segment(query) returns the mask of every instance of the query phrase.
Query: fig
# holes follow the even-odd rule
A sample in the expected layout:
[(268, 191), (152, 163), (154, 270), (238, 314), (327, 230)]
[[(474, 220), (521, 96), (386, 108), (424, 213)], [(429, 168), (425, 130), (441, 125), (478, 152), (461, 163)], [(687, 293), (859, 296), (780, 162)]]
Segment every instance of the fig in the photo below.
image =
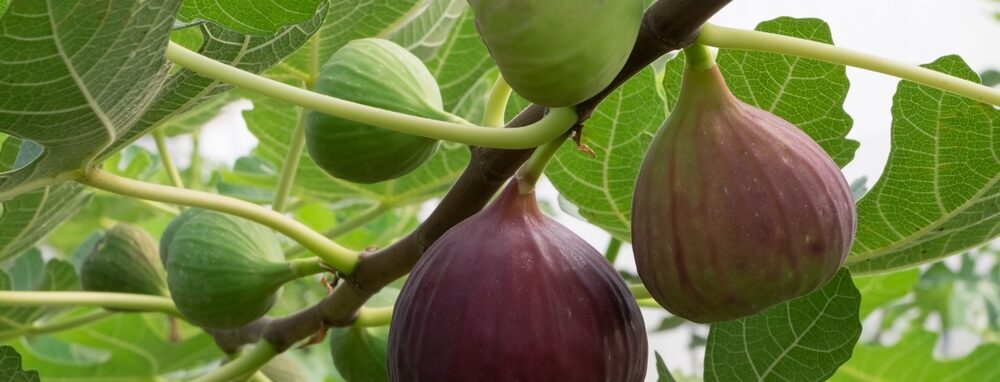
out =
[(275, 303), (278, 291), (286, 283), (300, 276), (289, 264), (283, 261), (283, 254), (276, 234), (268, 228), (241, 218), (212, 211), (204, 211), (194, 214), (178, 227), (168, 245), (167, 278), (170, 293), (179, 311), (192, 323), (206, 328), (227, 329), (241, 326), (263, 316)]
[(561, 107), (575, 105), (595, 95), (609, 85), (625, 64), (637, 38), (644, 10), (643, 0), (470, 0), (480, 36), (504, 77), (516, 93), (529, 101), (548, 107)]
[(178, 228), (188, 221), (193, 216), (204, 211), (203, 209), (193, 208), (186, 208), (166, 226), (161, 235), (159, 246), (160, 260), (163, 266), (166, 267), (169, 251), (169, 244), (172, 240)]
[(540, 212), (533, 193), (522, 193), (513, 181), (491, 206), (452, 228), (433, 244), (415, 266), (396, 303), (390, 328), (387, 358), (390, 381), (422, 382), (473, 381), (642, 381), (646, 371), (647, 343), (642, 316), (626, 284), (610, 264), (590, 245), (571, 231)]
[[(314, 91), (349, 101), (401, 113), (440, 120), (452, 119), (451, 115), (443, 111), (443, 102), (436, 80), (419, 58), (391, 41), (373, 38), (354, 40), (334, 53), (322, 68)], [(357, 183), (371, 184), (398, 178), (412, 171), (428, 160), (435, 152), (439, 144), (437, 140), (403, 133), (374, 126), (355, 122), (310, 110), (306, 116), (306, 136), (307, 150), (317, 165), (333, 177)]]
[(815, 290), (831, 279), (842, 265), (853, 241), (856, 223), (855, 208), (848, 183), (833, 160), (806, 133), (777, 116), (742, 102), (731, 94), (717, 65), (709, 69), (688, 66), (685, 70), (679, 97), (669, 118), (653, 139), (639, 171), (632, 207), (632, 241), (639, 276), (655, 300), (673, 314), (694, 322), (711, 323), (740, 319)]
[(103, 292), (128, 293), (167, 296), (166, 276), (158, 255), (159, 251), (156, 240), (141, 228), (128, 224), (118, 224), (106, 232), (97, 243), (92, 252), (85, 257), (81, 266), (81, 283), (84, 290)]

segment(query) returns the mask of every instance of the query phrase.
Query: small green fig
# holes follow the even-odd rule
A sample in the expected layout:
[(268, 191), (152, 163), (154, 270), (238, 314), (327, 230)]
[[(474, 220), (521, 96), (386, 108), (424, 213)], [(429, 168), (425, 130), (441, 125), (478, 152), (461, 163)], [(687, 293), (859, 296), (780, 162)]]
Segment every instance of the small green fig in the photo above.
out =
[(550, 107), (561, 107), (575, 105), (595, 95), (609, 85), (625, 64), (637, 38), (644, 9), (643, 0), (469, 0), (474, 13), (480, 35), (505, 79), (518, 94), (531, 102)]
[[(405, 49), (388, 40), (368, 38), (353, 41), (334, 53), (321, 70), (315, 91), (345, 100), (401, 113), (440, 120), (453, 118), (443, 110), (443, 102), (436, 80), (420, 60)], [(306, 139), (308, 152), (317, 165), (333, 177), (358, 183), (376, 183), (401, 177), (420, 166), (434, 154), (439, 144), (437, 140), (403, 133), (355, 122), (310, 110), (306, 117)]]
[(685, 71), (680, 96), (668, 120), (653, 139), (640, 170), (635, 189), (632, 213), (632, 240), (639, 275), (655, 300), (675, 315), (695, 322), (710, 323), (740, 319), (818, 289), (833, 277), (844, 262), (853, 240), (856, 222), (852, 193), (839, 168), (821, 147), (796, 126), (768, 112), (739, 101), (730, 92), (717, 66), (707, 70), (689, 67)]
[(168, 296), (165, 273), (158, 256), (157, 241), (141, 228), (128, 224), (118, 224), (106, 232), (96, 245), (93, 251), (84, 258), (81, 267), (81, 283), (84, 290), (104, 292), (129, 293), (163, 296)]
[(263, 316), (275, 303), (278, 291), (285, 283), (299, 277), (289, 263), (283, 262), (283, 254), (275, 233), (264, 226), (233, 216), (212, 211), (203, 211), (193, 215), (177, 228), (168, 246), (167, 277), (169, 289), (177, 308), (190, 322), (206, 328), (223, 329), (238, 327)]

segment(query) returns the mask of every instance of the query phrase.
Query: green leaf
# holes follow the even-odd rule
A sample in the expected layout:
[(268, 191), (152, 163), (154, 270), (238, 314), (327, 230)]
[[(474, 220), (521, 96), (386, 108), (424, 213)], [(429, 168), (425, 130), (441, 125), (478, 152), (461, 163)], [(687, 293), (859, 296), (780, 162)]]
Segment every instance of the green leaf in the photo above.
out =
[[(1000, 233), (1000, 159), (1000, 111), (988, 105), (932, 88), (905, 81), (899, 85), (893, 104), (892, 146), (888, 162), (881, 178), (859, 203), (857, 237), (847, 262), (852, 271), (865, 273), (907, 268), (936, 260), (990, 241)], [(926, 67), (972, 81), (978, 81), (977, 76), (959, 56), (945, 56)]]
[[(175, 343), (167, 339), (167, 318), (159, 314), (119, 314), (113, 317), (86, 326), (44, 337), (54, 343), (43, 347), (34, 342), (22, 342), (14, 345), (24, 358), (24, 366), (39, 370), (43, 380), (76, 381), (156, 381), (158, 376), (192, 369), (221, 358), (223, 354), (214, 346), (212, 338), (200, 331)], [(98, 356), (72, 362), (66, 359), (61, 359), (51, 354), (61, 347), (69, 347), (77, 352), (90, 353)], [(191, 380), (191, 376), (181, 373), (169, 379)]]
[(387, 33), (385, 37), (410, 51), (425, 61), (434, 57), (442, 46), (442, 41), (446, 41), (452, 29), (463, 15), (468, 7), (466, 0), (425, 0), (417, 7), (411, 10), (402, 21), (406, 21)]
[(272, 34), (289, 25), (300, 23), (313, 17), (317, 12), (317, 7), (328, 0), (300, 0), (294, 1), (262, 0), (185, 0), (180, 10), (179, 17), (185, 21), (208, 20), (221, 24), (227, 28), (241, 33), (253, 35), (263, 35)]
[(99, 0), (83, 2), (16, 0), (10, 4), (10, 11), (0, 21), (0, 56), (5, 57), (0, 63), (0, 83), (5, 83), (5, 102), (0, 111), (0, 131), (37, 143), (46, 149), (34, 161), (13, 171), (0, 174), (0, 200), (52, 182), (51, 178), (91, 164), (97, 155), (127, 131), (139, 116), (153, 101), (168, 72), (163, 53), (179, 0), (168, 0), (157, 2), (139, 2), (128, 0)]
[[(834, 160), (838, 165), (843, 166), (852, 161), (859, 143), (845, 138), (853, 124), (853, 120), (842, 108), (850, 87), (845, 67), (818, 61), (776, 54), (734, 50), (721, 50), (718, 56), (717, 61), (733, 94), (743, 101), (772, 113), (794, 124), (813, 138)], [(829, 25), (821, 19), (782, 17), (759, 24), (755, 30), (791, 36), (832, 44), (833, 40)]]
[(484, 87), (475, 86), (486, 73), (495, 67), (491, 58), (476, 29), (475, 22), (471, 9), (466, 9), (456, 21), (454, 27), (436, 55), (431, 59), (425, 61), (429, 70), (433, 73), (440, 87), (445, 109), (449, 111), (463, 116), (471, 121), (477, 122), (481, 120), (481, 111), (475, 115), (467, 115), (456, 110), (459, 105), (470, 101), (481, 105), (486, 103), (489, 91), (495, 78), (488, 82), (488, 86)]
[[(0, 203), (0, 262), (19, 255), (36, 244), (63, 222), (73, 216), (91, 200), (92, 194), (85, 191), (85, 187), (72, 183), (64, 183), (30, 191)], [(14, 168), (17, 157), (20, 153), (21, 141), (15, 138), (8, 138), (3, 143), (0, 153), (0, 172)]]
[(658, 377), (657, 382), (676, 382), (676, 381), (669, 371), (661, 356), (659, 352), (655, 352), (656, 366)]
[(920, 274), (918, 269), (909, 270), (880, 275), (855, 277), (854, 281), (862, 296), (860, 312), (860, 317), (863, 321), (872, 311), (900, 298), (901, 298), (909, 293), (917, 282)]
[(579, 214), (589, 222), (603, 228), (617, 238), (626, 242), (631, 240), (630, 231), (632, 194), (639, 166), (653, 135), (667, 116), (663, 100), (658, 93), (652, 69), (646, 69), (613, 93), (599, 106), (583, 130), (583, 142), (595, 152), (595, 158), (580, 151), (572, 141), (567, 141), (560, 149), (546, 170), (546, 174), (555, 186), (566, 199), (579, 208)]
[[(37, 371), (26, 371), (22, 369), (22, 360), (20, 355), (13, 347), (7, 346), (0, 346), (0, 380), (11, 382), (36, 382), (40, 381), (39, 376)], [(4, 4), (0, 0), (0, 13), (2, 13)]]
[[(65, 261), (54, 259), (44, 263), (38, 249), (34, 249), (18, 258), (11, 268), (0, 272), (0, 290), (43, 291), (63, 291), (79, 289), (79, 281), (74, 267), (69, 263)], [(66, 309), (58, 307), (20, 307), (0, 306), (0, 339), (19, 333), (26, 327), (31, 325), (39, 320), (47, 318)]]
[(933, 354), (938, 335), (921, 330), (913, 330), (896, 344), (890, 347), (874, 345), (860, 345), (854, 351), (855, 356), (840, 368), (830, 381), (837, 382), (865, 382), (869, 381), (890, 382), (933, 381), (993, 381), (1000, 377), (1000, 363), (995, 362), (1000, 358), (1000, 344), (990, 344), (981, 346), (964, 358), (950, 361), (938, 361)]
[(213, 98), (183, 113), (177, 115), (160, 124), (159, 128), (164, 130), (167, 136), (175, 136), (192, 133), (198, 130), (221, 113), (222, 109), (234, 101), (233, 93), (227, 93)]
[(862, 331), (858, 314), (861, 297), (853, 283), (849, 272), (844, 268), (824, 287), (810, 294), (772, 308), (760, 314), (735, 321), (713, 324), (709, 335), (705, 359), (705, 381), (767, 381), (774, 380), (797, 381), (824, 381), (849, 359)]

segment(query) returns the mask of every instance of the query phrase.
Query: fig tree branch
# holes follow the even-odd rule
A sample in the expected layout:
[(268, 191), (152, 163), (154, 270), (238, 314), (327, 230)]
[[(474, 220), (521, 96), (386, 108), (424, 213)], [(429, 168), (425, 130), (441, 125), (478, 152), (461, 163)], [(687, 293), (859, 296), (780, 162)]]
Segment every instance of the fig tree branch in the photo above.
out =
[(269, 227), (289, 237), (314, 253), (329, 265), (346, 274), (352, 273), (359, 260), (358, 253), (345, 248), (299, 222), (282, 214), (249, 202), (216, 194), (153, 184), (125, 178), (97, 169), (92, 169), (85, 173), (81, 172), (76, 180), (80, 183), (99, 189), (122, 195), (143, 199), (213, 210), (241, 217)]
[(763, 32), (738, 29), (706, 24), (698, 39), (698, 43), (723, 48), (776, 53), (818, 60), (836, 64), (860, 68), (900, 78), (956, 94), (984, 103), (1000, 106), (1000, 91), (989, 87), (929, 69), (869, 54), (827, 44), (798, 38)]
[[(429, 246), (450, 228), (482, 209), (497, 191), (531, 155), (532, 150), (504, 150), (473, 147), (469, 165), (435, 210), (418, 228), (396, 243), (379, 251), (363, 255), (354, 273), (330, 295), (315, 305), (292, 315), (278, 319), (263, 318), (239, 329), (213, 332), (217, 344), (224, 350), (229, 351), (264, 338), (281, 351), (327, 327), (351, 325), (358, 318), (358, 311), (371, 296), (385, 286), (407, 273)], [(658, 0), (646, 12), (636, 44), (625, 66), (608, 88), (577, 107), (580, 122), (585, 121), (601, 101), (629, 79), (663, 55), (686, 46), (693, 42), (701, 25), (732, 0)], [(527, 126), (540, 120), (545, 114), (546, 108), (532, 104), (507, 125), (512, 128)]]
[(450, 121), (441, 121), (385, 110), (324, 95), (296, 87), (245, 71), (208, 58), (171, 42), (165, 54), (169, 60), (203, 76), (302, 107), (353, 121), (420, 136), (478, 146), (512, 149), (532, 148), (550, 141), (565, 131), (578, 119), (571, 108), (552, 109), (545, 118), (537, 120), (525, 128), (516, 130), (488, 129), (464, 123), (460, 120)]

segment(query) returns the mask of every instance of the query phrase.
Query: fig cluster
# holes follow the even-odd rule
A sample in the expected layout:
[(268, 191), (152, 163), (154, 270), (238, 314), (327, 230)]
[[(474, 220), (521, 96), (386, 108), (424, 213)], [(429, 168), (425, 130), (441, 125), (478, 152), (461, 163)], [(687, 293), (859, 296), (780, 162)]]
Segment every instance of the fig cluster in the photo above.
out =
[[(405, 49), (388, 40), (369, 38), (352, 41), (331, 56), (322, 68), (315, 88), (316, 92), (369, 106), (406, 114), (447, 121), (452, 116), (443, 111), (443, 101), (435, 78), (418, 58)], [(306, 117), (306, 141), (309, 154), (319, 167), (335, 178), (366, 184), (382, 182), (400, 177), (414, 170), (427, 161), (436, 151), (439, 145), (438, 140), (402, 133), (317, 112), (311, 110)]]
[(647, 342), (642, 316), (626, 284), (610, 264), (592, 247), (568, 229), (539, 212), (533, 193), (521, 194), (515, 182), (489, 207), (452, 228), (431, 246), (411, 272), (396, 303), (389, 334), (388, 355), (389, 380), (398, 382), (499, 381), (600, 381), (635, 382), (643, 380), (647, 355)]
[(549, 107), (559, 107), (575, 105), (595, 95), (609, 85), (623, 67), (637, 38), (644, 8), (643, 0), (469, 0), (482, 39), (505, 79), (517, 94), (532, 102)]
[(839, 168), (818, 144), (794, 125), (770, 113), (747, 104), (732, 96), (717, 66), (707, 70), (687, 66), (679, 98), (667, 122), (655, 136), (643, 161), (635, 189), (632, 213), (632, 239), (639, 276), (657, 302), (676, 315), (697, 322), (708, 323), (740, 319), (815, 290), (831, 279), (842, 265), (855, 235), (856, 215), (851, 191)]

